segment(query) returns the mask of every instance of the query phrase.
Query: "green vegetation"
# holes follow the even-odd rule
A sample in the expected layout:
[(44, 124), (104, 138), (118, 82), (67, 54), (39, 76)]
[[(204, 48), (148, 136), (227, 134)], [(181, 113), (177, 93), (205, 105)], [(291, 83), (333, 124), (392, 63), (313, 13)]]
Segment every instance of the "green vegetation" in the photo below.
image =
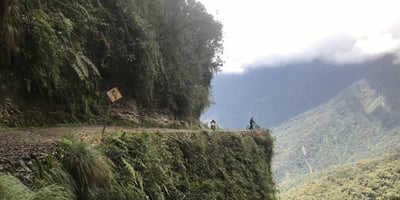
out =
[[(275, 154), (273, 162), (274, 178), (281, 192), (282, 199), (398, 199), (399, 189), (399, 154), (375, 159), (378, 156), (389, 153), (398, 147), (400, 141), (399, 132), (399, 127), (395, 121), (396, 110), (386, 103), (386, 97), (372, 87), (366, 79), (361, 79), (342, 91), (334, 98), (329, 101), (290, 120), (273, 131), (276, 138)], [(350, 164), (361, 160), (372, 159), (356, 164)]]
[(274, 129), (274, 134), (276, 138), (275, 154), (273, 163), (274, 173), (274, 177), (278, 184), (282, 182), (290, 182), (300, 176), (311, 173), (308, 164), (315, 173), (331, 166), (336, 166), (374, 157), (387, 153), (398, 147), (400, 140), (399, 134), (400, 127), (391, 122), (391, 115), (396, 115), (388, 105), (381, 103), (387, 100), (380, 93), (372, 88), (366, 79), (362, 79), (339, 93), (336, 97), (325, 103), (309, 111), (304, 113), (282, 125)]
[(275, 187), (272, 181), (271, 164), (273, 141), (268, 131), (261, 131), (255, 134), (241, 133), (233, 133), (218, 131), (210, 132), (204, 131), (175, 132), (143, 132), (137, 133), (131, 132), (113, 133), (114, 136), (106, 136), (92, 143), (86, 143), (68, 135), (62, 140), (60, 150), (56, 155), (54, 160), (50, 159), (46, 162), (39, 165), (35, 172), (35, 178), (33, 190), (27, 188), (10, 176), (1, 175), (0, 177), (8, 181), (0, 181), (0, 191), (10, 191), (2, 188), (15, 188), (16, 192), (9, 194), (14, 199), (29, 199), (28, 195), (56, 191), (63, 191), (64, 196), (59, 199), (103, 199), (107, 200), (118, 199), (149, 199), (153, 200), (164, 199), (238, 199), (275, 199)]
[(315, 174), (300, 177), (291, 183), (292, 184), (291, 189), (287, 191), (283, 191), (280, 195), (283, 199), (378, 199), (395, 200), (400, 199), (400, 148), (396, 153), (379, 157), (374, 159), (366, 160), (357, 163), (335, 167), (320, 172)]
[(157, 0), (153, 1), (141, 0), (118, 0), (114, 1), (102, 0), (81, 0), (69, 2), (34, 0), (5, 0), (0, 3), (0, 96), (0, 103), (8, 98), (19, 107), (21, 112), (8, 116), (2, 116), (9, 126), (30, 125), (83, 121), (98, 121), (100, 114), (105, 112), (106, 103), (104, 91), (116, 86), (122, 91), (125, 99), (133, 99), (141, 109), (156, 110), (167, 110), (180, 119), (193, 122), (198, 119), (203, 109), (209, 105), (209, 94), (210, 80), (222, 64), (220, 57), (222, 53), (222, 25), (207, 13), (203, 5), (193, 0)]
[(24, 185), (16, 178), (10, 175), (0, 174), (0, 199), (3, 200), (43, 200), (50, 199), (65, 200), (74, 199), (74, 194), (62, 187), (54, 185), (45, 186), (34, 192)]

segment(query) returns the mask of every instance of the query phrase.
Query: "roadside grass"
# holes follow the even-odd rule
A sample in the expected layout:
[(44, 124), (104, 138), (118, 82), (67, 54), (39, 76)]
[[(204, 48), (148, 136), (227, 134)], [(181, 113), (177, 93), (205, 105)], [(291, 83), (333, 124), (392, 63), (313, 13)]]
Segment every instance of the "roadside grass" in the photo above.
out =
[(45, 200), (49, 199), (50, 200), (54, 199), (61, 200), (71, 200), (75, 199), (74, 194), (64, 188), (65, 187), (55, 185), (51, 185), (43, 187), (36, 191), (33, 191), (23, 184), (16, 178), (10, 175), (0, 173), (0, 200)]

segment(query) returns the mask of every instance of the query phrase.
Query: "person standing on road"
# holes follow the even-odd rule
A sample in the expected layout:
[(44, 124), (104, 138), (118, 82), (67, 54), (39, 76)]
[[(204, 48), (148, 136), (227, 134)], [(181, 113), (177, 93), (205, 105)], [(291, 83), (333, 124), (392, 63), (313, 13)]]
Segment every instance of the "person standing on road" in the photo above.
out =
[(250, 130), (254, 129), (255, 123), (253, 116), (252, 118), (251, 116), (250, 123)]

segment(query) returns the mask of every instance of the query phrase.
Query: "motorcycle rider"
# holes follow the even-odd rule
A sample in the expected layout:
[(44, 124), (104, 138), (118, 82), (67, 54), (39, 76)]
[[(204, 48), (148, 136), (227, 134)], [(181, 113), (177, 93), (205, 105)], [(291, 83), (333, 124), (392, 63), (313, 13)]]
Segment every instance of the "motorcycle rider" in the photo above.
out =
[(255, 123), (254, 119), (255, 118), (251, 117), (250, 122), (250, 128), (248, 129), (253, 130), (254, 129)]
[(210, 123), (211, 125), (211, 129), (214, 130), (216, 129), (216, 122), (213, 118)]

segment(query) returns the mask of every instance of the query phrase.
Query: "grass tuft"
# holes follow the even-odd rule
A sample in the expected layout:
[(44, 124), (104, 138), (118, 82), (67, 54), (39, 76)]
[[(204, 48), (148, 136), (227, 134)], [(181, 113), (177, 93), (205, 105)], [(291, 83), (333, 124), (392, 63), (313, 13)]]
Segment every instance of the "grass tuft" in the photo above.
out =
[(88, 199), (96, 197), (98, 188), (104, 188), (108, 187), (111, 182), (113, 177), (111, 163), (101, 152), (85, 143), (75, 138), (70, 136), (65, 136), (61, 142), (65, 150), (65, 154), (62, 159), (62, 163), (67, 172), (71, 175), (75, 182), (75, 190), (79, 199)]
[(27, 199), (31, 196), (32, 192), (31, 190), (24, 185), (16, 178), (10, 175), (0, 173), (0, 200), (22, 200)]

